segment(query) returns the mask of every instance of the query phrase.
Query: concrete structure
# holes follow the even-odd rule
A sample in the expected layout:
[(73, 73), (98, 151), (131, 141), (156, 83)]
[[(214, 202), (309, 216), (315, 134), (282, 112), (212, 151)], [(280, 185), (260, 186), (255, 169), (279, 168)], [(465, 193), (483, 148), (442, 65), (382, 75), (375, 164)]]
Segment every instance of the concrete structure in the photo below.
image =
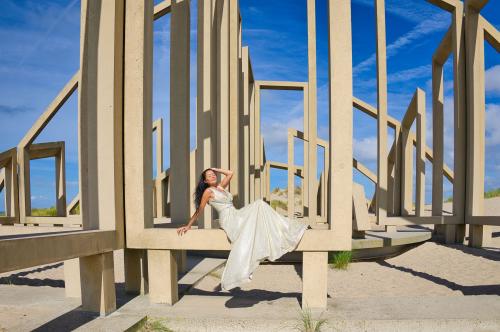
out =
[[(391, 231), (402, 225), (434, 224), (446, 243), (463, 243), (466, 223), (470, 225), (471, 246), (485, 246), (491, 233), (487, 225), (500, 225), (500, 217), (483, 215), (484, 170), (484, 40), (500, 51), (500, 33), (479, 14), (487, 0), (428, 0), (452, 15), (452, 23), (433, 57), (433, 149), (426, 147), (424, 92), (418, 88), (401, 122), (388, 115), (384, 0), (375, 0), (377, 52), (377, 108), (353, 97), (351, 22), (350, 1), (328, 0), (329, 98), (329, 141), (317, 138), (315, 0), (307, 0), (308, 36), (308, 82), (294, 82), (257, 80), (253, 74), (249, 47), (242, 47), (242, 21), (237, 0), (198, 1), (197, 95), (196, 150), (189, 149), (190, 24), (191, 4), (189, 0), (165, 0), (154, 6), (153, 1), (81, 0), (80, 68), (16, 147), (0, 154), (0, 188), (5, 191), (7, 216), (0, 216), (1, 224), (24, 223), (81, 223), (83, 230), (70, 233), (6, 238), (0, 239), (0, 272), (66, 260), (65, 275), (68, 296), (80, 296), (85, 309), (107, 314), (116, 309), (113, 250), (125, 248), (125, 287), (129, 292), (149, 293), (151, 301), (173, 305), (178, 301), (178, 271), (185, 270), (185, 250), (230, 250), (230, 244), (223, 230), (214, 228), (212, 213), (207, 209), (197, 228), (179, 238), (174, 227), (186, 222), (192, 212), (191, 195), (199, 171), (211, 166), (234, 169), (235, 175), (230, 187), (238, 207), (260, 198), (269, 200), (270, 168), (286, 169), (288, 173), (288, 215), (294, 216), (293, 187), (295, 175), (303, 178), (303, 213), (315, 227), (306, 232), (296, 251), (303, 255), (302, 306), (325, 308), (327, 301), (326, 284), (328, 251), (352, 250), (352, 238), (369, 229), (370, 218)], [(304, 91), (304, 132), (289, 127), (288, 134), (288, 163), (280, 164), (268, 160), (261, 130), (261, 93), (263, 89), (290, 89)], [(69, 205), (65, 197), (64, 142), (33, 143), (76, 88), (78, 93), (80, 195)], [(163, 128), (162, 119), (152, 123), (153, 21), (165, 15), (171, 15), (170, 85), (170, 128)], [(30, 159), (48, 157), (56, 158), (57, 206), (58, 216), (41, 220), (30, 216)], [(378, 135), (376, 175), (353, 157), (353, 107), (376, 119)], [(454, 68), (454, 162), (453, 171), (443, 163), (443, 64), (452, 53)], [(372, 201), (376, 216), (369, 216), (362, 188), (353, 184), (353, 167), (369, 178), (376, 186), (376, 194)], [(425, 160), (433, 162), (433, 204), (431, 217), (424, 213)], [(453, 214), (443, 214), (442, 191), (443, 175), (453, 182)], [(303, 167), (295, 166), (293, 143), (295, 137), (305, 142)], [(163, 130), (170, 134), (170, 169), (163, 170)], [(316, 153), (318, 145), (325, 149), (324, 171), (318, 182)], [(157, 136), (156, 173), (153, 178), (152, 126)], [(413, 146), (417, 149), (416, 188), (412, 188)], [(396, 131), (391, 149), (387, 150), (387, 125)], [(168, 217), (171, 222), (155, 228), (154, 218)], [(69, 216), (66, 207), (73, 211), (78, 201), (81, 215)], [(416, 194), (416, 208), (413, 212), (413, 190)], [(416, 133), (410, 129), (416, 120)]]

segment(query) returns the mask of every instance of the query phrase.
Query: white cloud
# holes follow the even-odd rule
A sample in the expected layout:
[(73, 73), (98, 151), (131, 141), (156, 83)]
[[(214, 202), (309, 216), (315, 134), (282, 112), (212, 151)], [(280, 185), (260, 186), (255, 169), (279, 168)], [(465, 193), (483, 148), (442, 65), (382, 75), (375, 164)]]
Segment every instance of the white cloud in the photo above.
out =
[[(434, 14), (433, 16), (422, 21), (411, 30), (398, 38), (386, 47), (387, 58), (394, 56), (399, 52), (399, 50), (413, 42), (430, 34), (439, 31), (445, 30), (449, 25), (449, 15), (445, 13)], [(353, 69), (354, 75), (357, 75), (367, 70), (376, 63), (376, 54), (374, 53), (369, 57), (356, 65)]]
[(355, 158), (363, 162), (373, 161), (377, 161), (377, 139), (375, 136), (358, 139), (354, 138), (353, 143), (353, 153)]
[(486, 104), (486, 145), (490, 146), (500, 144), (500, 104)]
[[(386, 12), (397, 16), (403, 18), (408, 21), (413, 22), (419, 22), (427, 19), (438, 11), (440, 10), (432, 5), (419, 0), (407, 0), (403, 1), (399, 0), (386, 0)], [(373, 0), (354, 0), (354, 4), (355, 3), (371, 7), (375, 6)]]
[(43, 195), (32, 195), (31, 198), (31, 200), (46, 200), (49, 198)]
[(500, 65), (497, 65), (490, 68), (485, 71), (485, 87), (486, 93), (491, 93), (496, 95), (496, 94), (500, 95)]

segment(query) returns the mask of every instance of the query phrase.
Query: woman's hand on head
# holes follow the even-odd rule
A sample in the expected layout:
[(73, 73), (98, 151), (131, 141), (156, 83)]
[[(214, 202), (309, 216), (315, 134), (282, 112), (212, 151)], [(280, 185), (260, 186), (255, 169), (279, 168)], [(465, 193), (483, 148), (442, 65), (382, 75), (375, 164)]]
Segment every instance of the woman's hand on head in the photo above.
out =
[(191, 229), (191, 226), (185, 225), (187, 226), (184, 226), (177, 228), (177, 232), (179, 236), (181, 236), (187, 232), (187, 231)]

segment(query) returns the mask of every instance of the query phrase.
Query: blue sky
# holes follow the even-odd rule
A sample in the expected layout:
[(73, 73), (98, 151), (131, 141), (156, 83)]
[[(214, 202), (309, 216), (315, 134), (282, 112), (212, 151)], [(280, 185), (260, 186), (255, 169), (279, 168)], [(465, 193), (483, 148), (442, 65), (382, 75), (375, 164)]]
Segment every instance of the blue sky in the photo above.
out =
[[(0, 5), (0, 122), (0, 151), (5, 150), (16, 145), (59, 91), (79, 68), (80, 0), (1, 0)], [(451, 15), (422, 0), (401, 1), (386, 0), (388, 72), (389, 115), (401, 120), (414, 91), (418, 86), (427, 93), (427, 144), (432, 147), (431, 78), (431, 56), (451, 21)], [(243, 23), (243, 44), (248, 45), (256, 79), (307, 81), (307, 45), (306, 0), (240, 0)], [(376, 107), (375, 28), (373, 0), (353, 0), (352, 10), (353, 36), (354, 94)], [(262, 127), (268, 159), (286, 162), (286, 127), (302, 128), (302, 94), (298, 92), (265, 91), (262, 95)], [(487, 136), (485, 185), (488, 190), (500, 186), (500, 57), (486, 42)], [(154, 23), (154, 118), (164, 117), (165, 125), (165, 167), (168, 167), (169, 67), (169, 28), (170, 20), (168, 15)], [(39, 142), (65, 140), (67, 149), (67, 188), (69, 201), (78, 191), (77, 144), (77, 95), (74, 94), (36, 141)], [(317, 0), (318, 134), (323, 139), (328, 139), (328, 97), (327, 0)], [(354, 155), (376, 173), (376, 122), (358, 111), (354, 111)], [(32, 162), (32, 203), (34, 207), (54, 206), (54, 160), (40, 160)], [(453, 168), (453, 110), (452, 65), (450, 59), (445, 66), (445, 161)], [(191, 114), (193, 130), (195, 125), (196, 72), (196, 1), (192, 0), (191, 20)], [(482, 13), (495, 27), (500, 28), (500, 2), (491, 0)], [(272, 171), (271, 186), (286, 187), (286, 172)], [(356, 172), (354, 180), (364, 184), (368, 195), (373, 194), (373, 185)], [(427, 186), (431, 185), (431, 165), (427, 163)], [(302, 164), (300, 143), (297, 143), (297, 163)], [(445, 182), (445, 196), (451, 196), (451, 185)], [(195, 136), (192, 129), (191, 141), (194, 148)], [(321, 166), (323, 151), (318, 152)], [(432, 197), (427, 189), (427, 202)], [(393, 131), (389, 130), (389, 137), (393, 137)], [(0, 210), (4, 209), (1, 199)]]

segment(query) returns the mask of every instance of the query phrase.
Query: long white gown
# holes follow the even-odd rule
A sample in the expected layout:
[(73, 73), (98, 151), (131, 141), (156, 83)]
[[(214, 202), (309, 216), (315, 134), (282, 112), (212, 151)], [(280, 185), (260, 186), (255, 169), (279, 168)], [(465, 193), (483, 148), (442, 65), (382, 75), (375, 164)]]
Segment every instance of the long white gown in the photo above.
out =
[(233, 198), (231, 192), (210, 187), (215, 196), (209, 200), (209, 205), (216, 209), (219, 215), (219, 222), (221, 227), (226, 233), (231, 243), (231, 250), (224, 269), (221, 280), (221, 289), (229, 290), (251, 280), (253, 273), (259, 264), (266, 259), (274, 261), (286, 253), (294, 250), (300, 241), (306, 229), (307, 225), (281, 215), (265, 202), (260, 199), (240, 209), (236, 209), (232, 203)]

